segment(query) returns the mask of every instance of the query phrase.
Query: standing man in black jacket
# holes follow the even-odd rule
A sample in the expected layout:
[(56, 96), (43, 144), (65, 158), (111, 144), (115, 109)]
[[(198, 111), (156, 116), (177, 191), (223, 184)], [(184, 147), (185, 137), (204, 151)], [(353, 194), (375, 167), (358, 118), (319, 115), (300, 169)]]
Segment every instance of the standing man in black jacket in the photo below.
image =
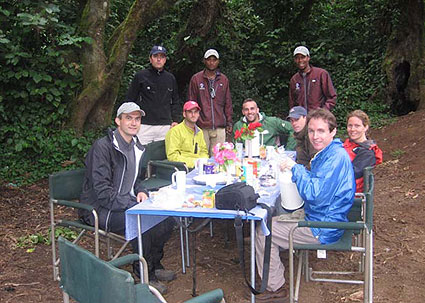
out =
[[(141, 118), (146, 113), (134, 102), (123, 103), (119, 108), (115, 120), (118, 127), (114, 130), (110, 129), (107, 136), (97, 140), (90, 149), (85, 160), (86, 172), (80, 202), (86, 204), (94, 206), (99, 218), (99, 227), (107, 231), (123, 234), (125, 233), (125, 211), (138, 203), (145, 201), (148, 197), (148, 193), (141, 183), (146, 173), (140, 164), (144, 153), (144, 148), (136, 138), (141, 124)], [(170, 217), (144, 233), (142, 237), (143, 245), (143, 254), (148, 264), (150, 284), (165, 294), (166, 286), (157, 280), (171, 280), (175, 278), (175, 273), (164, 269), (160, 262), (163, 256), (163, 249), (166, 242), (170, 237), (175, 221)], [(80, 210), (80, 216), (88, 225), (94, 225), (94, 217), (89, 211)], [(137, 238), (131, 241), (134, 252), (138, 252)], [(137, 261), (134, 273), (139, 274)]]
[(151, 49), (149, 59), (152, 66), (136, 73), (128, 90), (126, 98), (126, 102), (136, 102), (146, 113), (146, 117), (144, 118), (138, 134), (137, 135), (142, 145), (145, 145), (153, 141), (164, 140), (168, 130), (179, 123), (181, 119), (181, 113), (182, 111), (178, 93), (177, 83), (174, 75), (164, 69), (167, 58), (167, 51), (165, 47), (161, 46), (155, 46)]

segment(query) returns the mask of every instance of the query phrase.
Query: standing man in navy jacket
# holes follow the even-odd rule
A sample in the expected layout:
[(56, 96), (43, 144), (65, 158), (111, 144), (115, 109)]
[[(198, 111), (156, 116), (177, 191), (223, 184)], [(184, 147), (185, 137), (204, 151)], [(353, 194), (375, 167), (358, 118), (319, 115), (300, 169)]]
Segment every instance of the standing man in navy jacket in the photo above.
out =
[(332, 81), (328, 72), (321, 68), (315, 67), (310, 64), (310, 51), (304, 46), (299, 46), (294, 51), (294, 61), (298, 69), (298, 73), (294, 74), (290, 81), (289, 96), (289, 107), (290, 109), (297, 105), (306, 108), (307, 112), (314, 109), (321, 108), (332, 110), (336, 103), (337, 94), (333, 86)]
[(167, 51), (165, 47), (161, 46), (155, 46), (151, 49), (149, 59), (152, 66), (136, 73), (128, 90), (126, 98), (126, 102), (134, 102), (144, 109), (146, 115), (143, 120), (137, 136), (143, 146), (153, 141), (164, 140), (168, 130), (179, 123), (181, 119), (181, 106), (178, 94), (177, 82), (174, 75), (164, 69), (167, 58)]
[(192, 100), (197, 102), (201, 109), (200, 116), (196, 124), (203, 130), (204, 138), (211, 157), (213, 147), (218, 143), (223, 143), (226, 139), (226, 133), (231, 135), (232, 129), (232, 118), (233, 110), (228, 78), (218, 70), (219, 60), (219, 53), (214, 49), (208, 49), (204, 55), (204, 59), (205, 69), (192, 76), (188, 90), (188, 100)]

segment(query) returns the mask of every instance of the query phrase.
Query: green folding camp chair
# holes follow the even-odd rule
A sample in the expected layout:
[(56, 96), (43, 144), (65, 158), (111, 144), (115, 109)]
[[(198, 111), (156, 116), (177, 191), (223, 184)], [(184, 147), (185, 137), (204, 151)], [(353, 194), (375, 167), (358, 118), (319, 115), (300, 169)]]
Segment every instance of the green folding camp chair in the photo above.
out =
[[(75, 169), (77, 170), (62, 171), (49, 176), (49, 197), (51, 224), (51, 240), (53, 268), (53, 279), (58, 281), (59, 277), (58, 267), (60, 260), (57, 256), (55, 237), (55, 231), (58, 226), (70, 228), (79, 232), (78, 237), (73, 241), (77, 244), (84, 235), (92, 235), (94, 238), (95, 256), (99, 256), (100, 251), (99, 240), (99, 236), (103, 236), (106, 240), (107, 248), (107, 257), (111, 259), (117, 258), (125, 249), (129, 243), (123, 236), (100, 229), (98, 223), (98, 217), (96, 211), (92, 206), (84, 204), (78, 202), (79, 200), (83, 185), (85, 173), (86, 169)], [(74, 209), (84, 209), (90, 211), (93, 215), (95, 219), (95, 223), (92, 227), (79, 219), (70, 219), (62, 216), (62, 212), (57, 212), (57, 206)], [(121, 243), (121, 248), (113, 255), (110, 239)]]
[(181, 170), (188, 172), (189, 171), (187, 167), (184, 162), (168, 161), (166, 156), (165, 145), (165, 140), (155, 141), (150, 143), (145, 146), (145, 154), (143, 158), (141, 163), (142, 167), (146, 169), (147, 173), (146, 179), (142, 183), (148, 190), (152, 191), (157, 190), (160, 188), (171, 184), (171, 175), (175, 172)]
[[(165, 300), (156, 289), (148, 285), (148, 276), (146, 262), (142, 257), (140, 260), (138, 254), (132, 254), (107, 262), (98, 258), (91, 253), (75, 244), (60, 237), (58, 241), (61, 261), (60, 267), (61, 277), (60, 283), (63, 293), (64, 302), (69, 303), (70, 297), (80, 303), (155, 303), (166, 302)], [(216, 289), (187, 301), (185, 303), (215, 303), (224, 302), (222, 289)], [(118, 268), (127, 264), (131, 264), (139, 259), (142, 263), (145, 279), (140, 283), (136, 283), (129, 272)]]
[[(353, 206), (349, 214), (349, 222), (325, 222), (301, 221), (291, 230), (289, 238), (289, 266), (290, 288), (290, 303), (298, 302), (298, 296), (302, 271), (305, 273), (306, 281), (313, 281), (356, 284), (362, 284), (364, 289), (364, 302), (373, 302), (373, 202), (374, 188), (374, 177), (372, 173), (372, 166), (364, 169), (364, 181), (365, 191), (361, 198), (356, 198)], [(327, 251), (340, 251), (359, 252), (361, 261), (359, 271), (315, 271), (309, 266), (308, 257), (308, 250)], [(345, 230), (341, 239), (335, 243), (326, 245), (320, 244), (294, 244), (293, 238), (294, 230), (299, 227), (333, 228)], [(296, 284), (294, 287), (294, 254), (297, 250), (299, 258)], [(352, 275), (361, 273), (363, 279), (348, 279)], [(317, 278), (317, 276), (327, 276), (331, 276), (331, 278)], [(334, 277), (344, 275), (347, 279), (336, 278)]]

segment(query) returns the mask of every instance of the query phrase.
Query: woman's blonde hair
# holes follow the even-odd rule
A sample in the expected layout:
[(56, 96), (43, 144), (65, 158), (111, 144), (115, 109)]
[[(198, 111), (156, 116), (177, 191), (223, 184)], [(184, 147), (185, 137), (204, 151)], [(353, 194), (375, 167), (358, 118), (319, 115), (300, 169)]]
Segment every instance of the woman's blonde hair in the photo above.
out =
[(355, 110), (351, 112), (350, 112), (347, 117), (346, 121), (348, 124), (348, 120), (352, 117), (355, 117), (361, 120), (364, 126), (370, 126), (370, 120), (368, 116), (364, 111), (360, 110)]

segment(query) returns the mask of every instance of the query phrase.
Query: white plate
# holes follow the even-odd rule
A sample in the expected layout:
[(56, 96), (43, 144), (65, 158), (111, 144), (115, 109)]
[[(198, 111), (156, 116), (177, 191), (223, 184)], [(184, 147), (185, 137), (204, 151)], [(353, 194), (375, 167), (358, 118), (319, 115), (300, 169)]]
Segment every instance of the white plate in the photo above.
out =
[(193, 181), (197, 184), (201, 185), (205, 185), (208, 183), (214, 183), (214, 180), (217, 185), (222, 185), (226, 184), (226, 176), (227, 175), (219, 173), (221, 174), (208, 174), (198, 175), (194, 177), (193, 176)]

